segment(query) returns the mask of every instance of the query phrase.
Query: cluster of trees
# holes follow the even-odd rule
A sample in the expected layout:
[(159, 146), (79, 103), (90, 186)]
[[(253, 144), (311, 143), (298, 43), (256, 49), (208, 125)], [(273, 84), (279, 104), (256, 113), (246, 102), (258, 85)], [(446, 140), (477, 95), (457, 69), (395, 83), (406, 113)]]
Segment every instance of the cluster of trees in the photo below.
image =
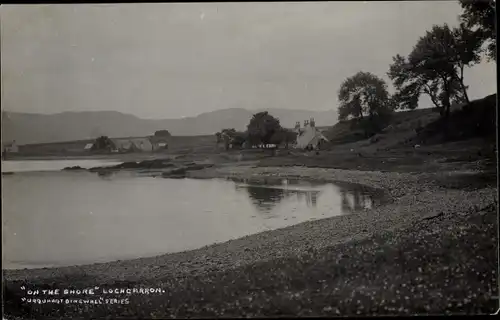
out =
[(237, 131), (233, 128), (229, 129), (224, 129), (220, 132), (216, 133), (217, 144), (223, 142), (225, 146), (225, 149), (228, 150), (231, 144), (235, 146), (242, 147), (245, 142), (247, 138), (247, 136), (245, 132), (239, 132)]
[(171, 135), (169, 131), (167, 130), (157, 130), (159, 131), (155, 131), (154, 136), (157, 137), (161, 137), (165, 138), (167, 137), (171, 137)]
[(394, 58), (387, 74), (397, 91), (391, 96), (387, 89), (387, 85), (384, 80), (368, 72), (360, 72), (342, 82), (338, 95), (339, 102), (338, 117), (340, 121), (353, 118), (365, 123), (380, 125), (376, 129), (380, 129), (393, 111), (397, 109), (414, 109), (418, 107), (419, 100), (422, 94), (428, 95), (434, 105), (440, 112), (443, 117), (448, 117), (452, 104), (470, 103), (467, 91), (468, 87), (464, 84), (464, 73), (465, 67), (470, 67), (480, 62), (484, 52), (490, 60), (496, 60), (495, 4), (493, 0), (472, 1), (468, 0), (459, 0), (464, 12), (460, 16), (460, 26), (452, 28), (446, 24), (433, 26), (431, 30), (419, 39), (407, 57), (398, 54)]
[(97, 151), (95, 150), (104, 150), (111, 151), (115, 146), (113, 142), (109, 137), (105, 136), (101, 136), (97, 138), (91, 148), (91, 150)]
[(239, 132), (234, 129), (224, 129), (220, 132), (216, 132), (217, 143), (221, 143), (224, 142), (225, 148), (228, 151), (230, 145), (241, 147), (246, 143), (248, 147), (253, 146), (257, 146), (278, 145), (285, 144), (285, 148), (296, 139), (296, 133), (291, 130), (282, 127), (279, 120), (266, 111), (262, 111), (253, 115), (247, 127), (247, 130), (243, 132)]
[(281, 126), (279, 119), (274, 117), (266, 111), (263, 111), (253, 115), (247, 127), (248, 139), (250, 145), (267, 145), (271, 144), (278, 145), (284, 143), (287, 149), (288, 145), (294, 141), (296, 137), (296, 133)]

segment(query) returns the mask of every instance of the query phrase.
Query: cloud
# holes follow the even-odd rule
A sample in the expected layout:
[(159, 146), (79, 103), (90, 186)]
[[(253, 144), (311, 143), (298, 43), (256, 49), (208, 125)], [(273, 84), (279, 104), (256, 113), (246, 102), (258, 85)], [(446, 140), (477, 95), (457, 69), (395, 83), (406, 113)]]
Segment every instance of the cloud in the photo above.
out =
[[(81, 110), (115, 110), (145, 117), (173, 117), (188, 116), (218, 109), (235, 107), (256, 108), (267, 107), (313, 109), (336, 109), (336, 92), (344, 79), (360, 70), (370, 71), (384, 78), (393, 54), (407, 54), (420, 36), (434, 24), (446, 23), (455, 24), (460, 8), (457, 3), (448, 1), (429, 2), (312, 2), (234, 3), (158, 3), (43, 5), (5, 5), (0, 8), (2, 35), (2, 101), (7, 110), (48, 113)], [(469, 72), (468, 82), (471, 87), (471, 96), (487, 94), (496, 90), (494, 68), (484, 65)]]

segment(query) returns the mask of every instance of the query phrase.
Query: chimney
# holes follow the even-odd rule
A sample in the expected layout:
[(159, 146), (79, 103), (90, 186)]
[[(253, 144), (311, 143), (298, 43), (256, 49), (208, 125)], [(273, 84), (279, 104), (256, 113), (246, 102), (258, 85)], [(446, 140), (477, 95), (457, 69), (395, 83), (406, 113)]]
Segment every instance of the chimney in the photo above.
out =
[(295, 125), (295, 129), (297, 130), (300, 129), (300, 121), (297, 121)]
[(315, 127), (315, 123), (314, 118), (311, 118), (310, 121), (310, 125), (311, 127)]
[(304, 120), (304, 127), (307, 127), (308, 125), (308, 120)]

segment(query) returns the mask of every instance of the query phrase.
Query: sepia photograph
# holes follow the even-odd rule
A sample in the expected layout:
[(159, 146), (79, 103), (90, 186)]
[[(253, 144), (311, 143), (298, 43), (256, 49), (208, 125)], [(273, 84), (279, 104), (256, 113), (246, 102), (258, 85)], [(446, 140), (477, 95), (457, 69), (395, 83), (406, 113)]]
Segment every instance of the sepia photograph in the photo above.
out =
[(2, 320), (27, 319), (152, 319), (473, 315), (498, 315), (500, 310), (498, 194), (496, 0), (445, 0), (441, 1), (321, 1), (62, 3), (9, 3), (0, 5), (1, 111)]

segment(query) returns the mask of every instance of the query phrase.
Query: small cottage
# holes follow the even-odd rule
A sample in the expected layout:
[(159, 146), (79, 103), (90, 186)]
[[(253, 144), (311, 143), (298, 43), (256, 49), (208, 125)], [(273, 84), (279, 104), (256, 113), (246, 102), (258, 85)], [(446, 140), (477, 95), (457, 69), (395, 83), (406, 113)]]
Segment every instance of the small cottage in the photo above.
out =
[(309, 120), (304, 120), (304, 128), (300, 128), (300, 122), (296, 122), (295, 130), (297, 133), (297, 139), (295, 144), (295, 148), (302, 149), (320, 149), (321, 145), (328, 142), (328, 140), (321, 132), (321, 131), (316, 128), (314, 119), (312, 118)]
[(153, 146), (148, 138), (112, 138), (111, 140), (114, 146), (113, 151), (122, 152), (149, 152), (153, 151)]
[(150, 152), (154, 150), (153, 144), (151, 143), (150, 139), (146, 138), (133, 138), (135, 139), (131, 139), (131, 141), (138, 149), (138, 151), (146, 152)]
[(156, 135), (149, 138), (150, 142), (152, 145), (153, 152), (154, 151), (156, 151), (167, 150), (169, 145), (169, 139), (171, 138), (167, 137), (157, 136)]
[(2, 143), (2, 152), (5, 153), (15, 153), (19, 152), (19, 148), (15, 141), (15, 140), (9, 143)]

